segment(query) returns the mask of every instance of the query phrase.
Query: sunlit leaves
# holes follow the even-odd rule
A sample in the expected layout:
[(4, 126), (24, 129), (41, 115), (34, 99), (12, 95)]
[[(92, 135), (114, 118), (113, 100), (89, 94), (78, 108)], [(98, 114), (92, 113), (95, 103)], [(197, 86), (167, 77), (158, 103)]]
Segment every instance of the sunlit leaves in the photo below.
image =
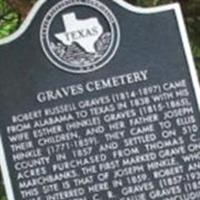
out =
[(9, 6), (8, 5), (5, 1), (6, 0), (0, 0), (0, 38), (1, 38), (5, 37), (9, 35), (17, 29), (19, 25), (19, 15)]

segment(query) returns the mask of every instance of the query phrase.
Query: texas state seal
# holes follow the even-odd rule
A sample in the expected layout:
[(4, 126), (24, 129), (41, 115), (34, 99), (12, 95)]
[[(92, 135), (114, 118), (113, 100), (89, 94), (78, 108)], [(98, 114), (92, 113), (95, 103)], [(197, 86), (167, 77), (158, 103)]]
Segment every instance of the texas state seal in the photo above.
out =
[(41, 24), (40, 37), (42, 48), (48, 59), (57, 67), (65, 71), (73, 73), (88, 73), (100, 69), (110, 62), (110, 61), (115, 55), (120, 42), (120, 30), (118, 21), (112, 11), (103, 3), (97, 0), (61, 0), (50, 9), (45, 16)]

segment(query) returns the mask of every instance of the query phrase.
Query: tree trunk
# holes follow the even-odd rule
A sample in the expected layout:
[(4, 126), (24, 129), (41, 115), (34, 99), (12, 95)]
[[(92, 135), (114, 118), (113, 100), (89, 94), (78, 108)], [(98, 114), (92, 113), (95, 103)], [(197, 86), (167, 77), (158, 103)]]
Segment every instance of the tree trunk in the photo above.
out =
[(20, 15), (22, 19), (24, 19), (28, 13), (32, 6), (33, 1), (29, 0), (7, 0), (7, 1), (11, 7), (13, 7)]

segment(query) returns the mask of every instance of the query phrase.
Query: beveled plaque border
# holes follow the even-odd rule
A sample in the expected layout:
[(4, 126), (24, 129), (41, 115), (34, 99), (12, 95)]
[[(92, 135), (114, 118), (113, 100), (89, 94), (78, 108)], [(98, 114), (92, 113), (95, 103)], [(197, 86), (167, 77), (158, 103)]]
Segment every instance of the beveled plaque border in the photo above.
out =
[[(164, 12), (169, 11), (174, 11), (176, 19), (177, 19), (178, 28), (181, 37), (185, 55), (189, 69), (190, 74), (195, 92), (196, 99), (198, 106), (200, 112), (200, 98), (198, 98), (198, 94), (200, 94), (200, 90), (197, 72), (190, 45), (188, 36), (185, 25), (183, 16), (180, 5), (177, 3), (161, 6), (150, 8), (143, 8), (134, 6), (122, 0), (112, 0), (114, 4), (115, 3), (119, 5), (123, 8), (134, 13), (136, 13), (140, 14), (147, 15)], [(38, 0), (23, 23), (17, 31), (6, 38), (1, 40), (0, 41), (0, 47), (15, 41), (23, 35), (31, 24), (36, 15), (42, 6), (44, 4), (49, 0)], [(8, 170), (8, 164), (6, 158), (5, 152), (3, 146), (2, 137), (0, 134), (0, 163), (5, 186), (6, 194), (9, 200), (18, 200), (15, 197), (12, 185), (11, 176)]]

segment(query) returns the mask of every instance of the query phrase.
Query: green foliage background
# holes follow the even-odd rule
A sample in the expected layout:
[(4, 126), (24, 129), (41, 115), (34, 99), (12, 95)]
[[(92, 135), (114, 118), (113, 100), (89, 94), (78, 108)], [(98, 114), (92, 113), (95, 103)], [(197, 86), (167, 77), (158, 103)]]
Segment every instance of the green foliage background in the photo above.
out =
[[(189, 33), (191, 44), (197, 67), (200, 75), (200, 0), (178, 0), (183, 3), (182, 4), (188, 31)], [(12, 5), (8, 5), (7, 0), (0, 0), (0, 39), (5, 37), (11, 34), (12, 33), (19, 27), (22, 20), (19, 13), (13, 7), (12, 9)], [(125, 0), (131, 3), (140, 6), (148, 7), (152, 6), (156, 6), (161, 4), (165, 4), (175, 2), (172, 0)], [(6, 200), (6, 199), (4, 191), (2, 178), (0, 173), (0, 200)], [(29, 1), (30, 3), (30, 0), (26, 0)], [(35, 1), (37, 0), (32, 0)]]
[(20, 17), (18, 13), (7, 4), (5, 0), (0, 0), (0, 38), (6, 37), (7, 36), (13, 32), (17, 29), (20, 23)]

